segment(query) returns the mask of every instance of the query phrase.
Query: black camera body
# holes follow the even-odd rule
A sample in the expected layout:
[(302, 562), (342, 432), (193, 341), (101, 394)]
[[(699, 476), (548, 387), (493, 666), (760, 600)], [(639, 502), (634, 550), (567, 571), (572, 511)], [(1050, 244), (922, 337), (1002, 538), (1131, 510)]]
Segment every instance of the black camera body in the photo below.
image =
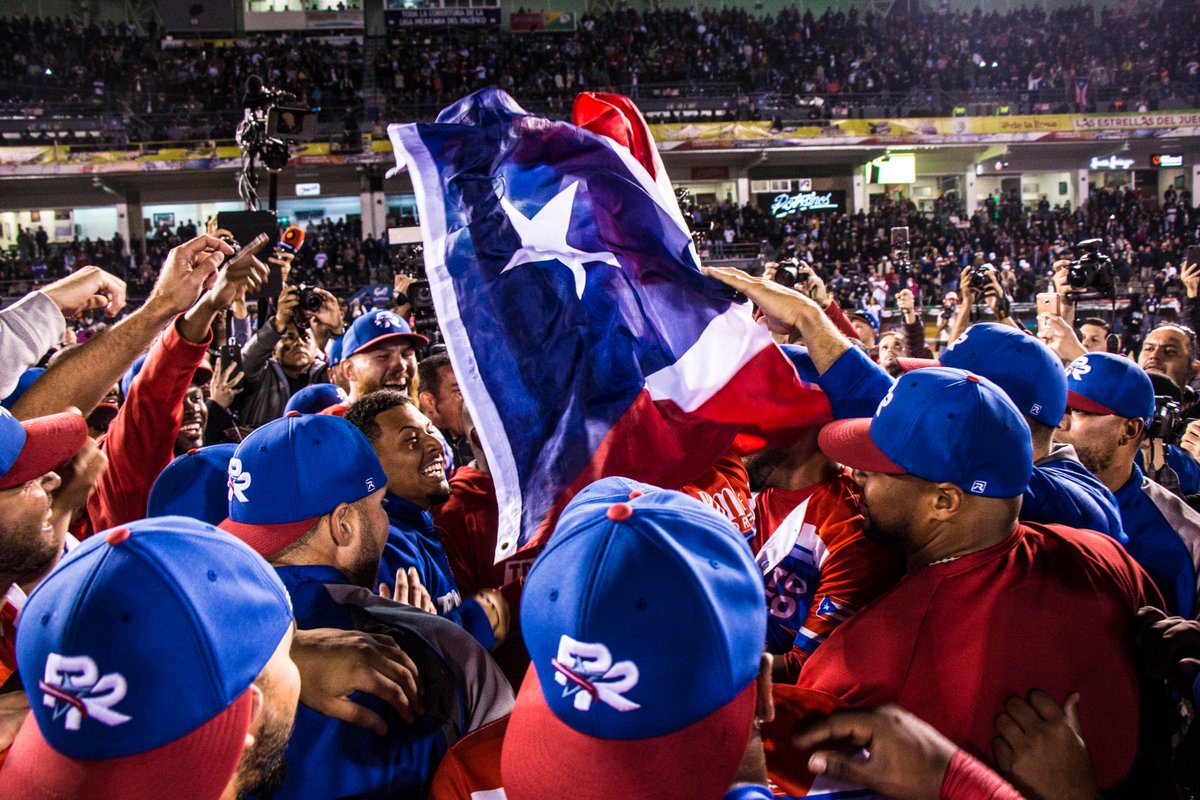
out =
[(1112, 260), (1100, 250), (1104, 240), (1097, 238), (1080, 241), (1076, 247), (1082, 251), (1081, 255), (1068, 266), (1067, 273), (1069, 286), (1077, 292), (1094, 293), (1110, 298), (1114, 290)]
[(971, 286), (975, 291), (977, 296), (981, 298), (984, 291), (990, 286), (991, 280), (991, 276), (996, 273), (996, 267), (990, 263), (982, 262), (984, 263), (973, 264), (968, 271), (968, 278)]
[(891, 228), (890, 235), (891, 253), (895, 268), (903, 288), (906, 288), (911, 275), (911, 256), (909, 230), (907, 226)]
[(300, 284), (295, 287), (298, 294), (298, 302), (292, 316), (292, 320), (303, 338), (307, 338), (307, 333), (311, 325), (310, 314), (315, 314), (321, 310), (323, 303), (322, 297), (318, 294), (315, 287), (304, 284)]
[(1155, 395), (1155, 412), (1150, 424), (1147, 429), (1147, 437), (1161, 441), (1165, 445), (1178, 444), (1182, 437), (1189, 421), (1184, 415), (1181, 403), (1172, 396)]

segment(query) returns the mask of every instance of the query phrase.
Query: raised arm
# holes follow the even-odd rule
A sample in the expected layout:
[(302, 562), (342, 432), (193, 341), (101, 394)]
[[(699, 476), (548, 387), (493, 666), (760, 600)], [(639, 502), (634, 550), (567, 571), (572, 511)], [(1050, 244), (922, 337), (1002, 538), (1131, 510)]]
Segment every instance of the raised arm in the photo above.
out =
[(176, 315), (192, 306), (205, 288), (211, 286), (224, 255), (233, 255), (232, 247), (215, 238), (204, 234), (171, 250), (149, 299), (140, 309), (83, 345), (69, 351), (34, 383), (12, 410), (17, 419), (29, 419), (62, 411), (76, 405), (85, 415), (90, 413), (126, 370)]

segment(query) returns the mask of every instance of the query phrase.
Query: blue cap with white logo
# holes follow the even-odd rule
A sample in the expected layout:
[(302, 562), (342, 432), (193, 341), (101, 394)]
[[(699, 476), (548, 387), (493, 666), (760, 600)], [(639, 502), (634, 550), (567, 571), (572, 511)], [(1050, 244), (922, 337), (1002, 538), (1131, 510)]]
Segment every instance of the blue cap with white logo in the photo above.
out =
[[(528, 574), (521, 606), (522, 630), (532, 661), (510, 718), (501, 761), (505, 791), (512, 800), (555, 797), (640, 799), (718, 797), (729, 787), (744, 753), (754, 716), (756, 679), (762, 655), (766, 621), (762, 579), (739, 532), (718, 512), (678, 492), (657, 489), (616, 504), (597, 502), (614, 485), (568, 504), (549, 543)], [(689, 624), (678, 624), (684, 608)]]
[(224, 443), (191, 450), (173, 460), (157, 477), (150, 491), (147, 508), (147, 517), (172, 515), (190, 517), (216, 526), (228, 516), (227, 485), (227, 469), (236, 449), (236, 444)]
[(254, 700), (249, 690), (288, 633), (293, 617), (289, 595), (271, 567), (241, 542), (205, 523), (178, 516), (143, 520), (93, 536), (66, 556), (31, 594), (23, 610), (16, 645), (17, 659), (32, 713), (27, 718), (0, 773), (0, 796), (13, 797), (153, 798), (167, 796), (206, 800), (220, 796), (233, 774), (244, 748)]
[(1090, 353), (1076, 359), (1067, 367), (1068, 407), (1089, 413), (1101, 415), (1114, 415), (1132, 419), (1141, 418), (1149, 421), (1155, 414), (1155, 390), (1150, 377), (1141, 367), (1129, 358), (1109, 353)]
[(388, 479), (369, 441), (354, 425), (344, 419), (326, 415), (302, 415), (294, 411), (289, 416), (269, 422), (249, 435), (237, 448), (228, 466), (227, 492), (229, 517), (218, 526), (243, 540), (266, 558), (292, 543), (341, 503), (354, 503), (385, 487)]
[(906, 373), (896, 382), (880, 404), (873, 418), (840, 420), (823, 427), (818, 440), (821, 450), (836, 461), (854, 469), (889, 474), (910, 474), (928, 481), (953, 483), (971, 494), (994, 498), (1012, 498), (1025, 493), (1031, 476), (1033, 460), (1031, 436), (1026, 420), (1000, 388), (987, 379), (959, 369), (936, 367)]
[(981, 323), (972, 326), (947, 347), (938, 360), (899, 358), (898, 362), (906, 371), (937, 365), (965, 370), (989, 379), (1002, 389), (1024, 415), (1050, 426), (1059, 426), (1067, 406), (1067, 381), (1060, 359), (1050, 348), (1038, 339), (1016, 328), (998, 323)]
[(339, 360), (344, 360), (363, 350), (386, 340), (397, 339), (409, 342), (415, 347), (422, 347), (428, 344), (428, 339), (421, 335), (413, 333), (407, 322), (392, 311), (384, 310), (374, 310), (359, 317), (347, 328), (341, 343), (341, 351)]
[(318, 383), (302, 388), (290, 397), (284, 409), (285, 414), (295, 411), (302, 414), (316, 414), (330, 407), (344, 402), (347, 398), (346, 393), (339, 387), (333, 384), (325, 383)]

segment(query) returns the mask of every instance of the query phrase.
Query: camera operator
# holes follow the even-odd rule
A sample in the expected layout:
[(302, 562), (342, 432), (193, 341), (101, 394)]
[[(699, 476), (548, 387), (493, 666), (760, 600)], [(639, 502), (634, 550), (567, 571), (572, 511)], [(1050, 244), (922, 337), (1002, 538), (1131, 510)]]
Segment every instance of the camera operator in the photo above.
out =
[(1186, 499), (1200, 491), (1200, 466), (1192, 455), (1179, 446), (1187, 421), (1183, 413), (1184, 392), (1172, 379), (1157, 373), (1149, 373), (1155, 393), (1155, 416), (1148, 429), (1147, 438), (1137, 456), (1137, 465), (1156, 481)]
[[(319, 359), (328, 339), (344, 332), (340, 308), (335, 297), (325, 289), (310, 289), (307, 296), (319, 298), (319, 305), (310, 301), (309, 308), (301, 308), (301, 287), (285, 285), (279, 297), (274, 316), (259, 328), (242, 350), (243, 387), (240, 410), (240, 423), (252, 427), (258, 427), (281, 416), (290, 397), (305, 386), (328, 381), (326, 362)], [(297, 325), (298, 320), (306, 323), (310, 330), (305, 330)]]
[(793, 257), (782, 262), (767, 262), (764, 266), (763, 279), (777, 283), (800, 292), (814, 301), (821, 307), (828, 318), (840, 332), (852, 339), (865, 343), (859, 332), (859, 327), (853, 324), (837, 301), (829, 291), (825, 282), (810, 265)]
[(1170, 612), (1189, 618), (1196, 617), (1200, 555), (1200, 512), (1191, 509), (1181, 498), (1144, 474), (1135, 462), (1156, 417), (1155, 392), (1149, 374), (1125, 357), (1107, 353), (1090, 353), (1074, 360), (1068, 368), (1068, 413), (1056, 437), (1074, 446), (1081, 462), (1115, 495), (1128, 542), (1127, 550), (1153, 578), (1166, 599)]

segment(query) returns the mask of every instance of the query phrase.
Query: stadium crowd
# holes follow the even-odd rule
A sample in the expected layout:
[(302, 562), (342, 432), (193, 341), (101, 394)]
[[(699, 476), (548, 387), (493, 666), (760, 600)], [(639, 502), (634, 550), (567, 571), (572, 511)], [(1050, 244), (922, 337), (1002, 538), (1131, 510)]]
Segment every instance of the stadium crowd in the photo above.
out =
[[(431, 117), (446, 103), (484, 85), (498, 85), (539, 113), (565, 113), (576, 91), (616, 89), (638, 98), (640, 91), (667, 97), (694, 94), (703, 87), (721, 86), (731, 99), (725, 112), (732, 118), (767, 117), (781, 108), (805, 108), (821, 119), (834, 112), (861, 117), (868, 106), (877, 114), (949, 113), (952, 106), (997, 99), (1018, 113), (1157, 110), (1163, 101), (1195, 97), (1200, 88), (1200, 48), (1191, 34), (1200, 24), (1195, 4), (1167, 0), (1119, 5), (1096, 12), (1092, 6), (965, 13), (942, 8), (906, 14), (899, 8), (886, 18), (869, 13), (788, 9), (772, 18), (738, 8), (640, 11), (626, 9), (582, 16), (574, 33), (531, 36), (487, 29), (417, 29), (395, 34), (389, 45), (376, 47), (373, 63), (364, 66), (360, 40), (294, 35), (203, 42), (201, 46), (128, 25), (11, 16), (0, 19), (0, 39), (15, 55), (0, 67), (0, 106), (13, 116), (32, 119), (100, 115), (106, 126), (64, 141), (174, 141), (230, 138), (237, 119), (226, 99), (242, 95), (249, 74), (290, 92), (337, 123)], [(51, 141), (55, 135), (30, 127), (26, 141)], [(367, 89), (380, 90), (383, 106), (366, 108)]]

